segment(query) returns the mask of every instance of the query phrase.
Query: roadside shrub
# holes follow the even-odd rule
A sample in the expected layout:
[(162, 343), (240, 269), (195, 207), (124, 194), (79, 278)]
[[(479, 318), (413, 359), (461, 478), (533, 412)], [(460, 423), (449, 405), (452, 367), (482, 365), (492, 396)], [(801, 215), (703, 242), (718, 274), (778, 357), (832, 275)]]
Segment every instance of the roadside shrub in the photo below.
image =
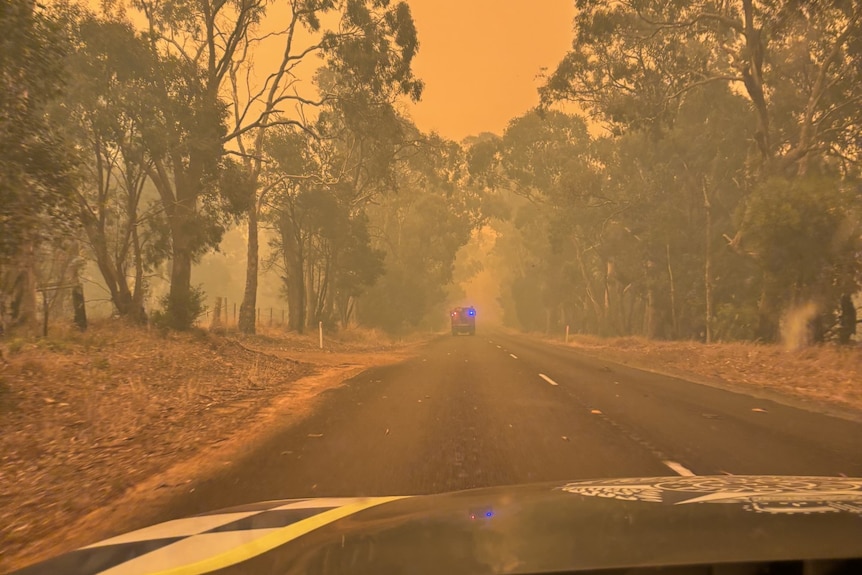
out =
[(193, 326), (195, 321), (207, 310), (204, 303), (206, 295), (201, 285), (191, 287), (187, 298), (172, 298), (170, 294), (163, 296), (160, 300), (161, 309), (154, 311), (152, 315), (152, 322), (158, 329), (167, 330), (187, 331)]

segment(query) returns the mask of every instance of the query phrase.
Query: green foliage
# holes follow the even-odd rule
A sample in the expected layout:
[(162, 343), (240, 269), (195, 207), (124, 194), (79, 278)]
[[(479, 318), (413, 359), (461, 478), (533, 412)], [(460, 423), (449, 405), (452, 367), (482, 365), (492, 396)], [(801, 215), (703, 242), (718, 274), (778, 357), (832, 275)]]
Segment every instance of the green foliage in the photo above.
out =
[(168, 258), (170, 244), (170, 232), (147, 173), (152, 161), (145, 152), (139, 105), (150, 86), (153, 72), (158, 69), (156, 58), (145, 41), (137, 35), (129, 22), (113, 17), (96, 15), (76, 6), (64, 6), (63, 23), (71, 38), (71, 47), (65, 59), (68, 79), (62, 96), (49, 111), (50, 122), (78, 151), (78, 178), (75, 190), (77, 219), (84, 231), (90, 254), (107, 287), (118, 315), (144, 321), (145, 276)]
[(585, 327), (588, 318), (578, 316), (577, 310), (587, 309), (582, 298), (587, 297), (591, 276), (584, 277), (579, 262), (589, 260), (594, 253), (584, 251), (594, 243), (601, 221), (596, 219), (612, 213), (613, 202), (600, 193), (597, 175), (597, 158), (583, 119), (557, 112), (530, 113), (512, 120), (502, 138), (478, 140), (468, 151), (471, 178), (480, 185), (498, 190), (502, 188), (510, 194), (511, 224), (498, 240), (496, 249), (497, 267), (505, 268), (502, 306), (506, 323), (531, 330), (545, 330), (571, 321)]
[(154, 311), (151, 316), (151, 320), (155, 326), (161, 329), (184, 331), (191, 329), (194, 323), (206, 310), (205, 302), (206, 296), (202, 286), (193, 286), (188, 293), (188, 297), (181, 299), (168, 294), (160, 298), (161, 309)]
[(341, 20), (340, 32), (328, 32), (324, 38), (325, 52), (329, 68), (339, 77), (342, 86), (354, 88), (361, 86), (372, 94), (405, 95), (417, 102), (421, 96), (423, 83), (414, 76), (411, 66), (419, 46), (418, 37), (409, 6), (406, 2), (399, 2), (393, 6), (380, 2), (364, 0), (347, 0)]
[(464, 156), (457, 144), (430, 137), (402, 167), (398, 174), (398, 193), (386, 197), (369, 209), (370, 223), (379, 230), (378, 247), (386, 252), (386, 272), (358, 303), (358, 318), (364, 325), (381, 328), (393, 333), (399, 333), (420, 327), (429, 327), (428, 318), (438, 317), (447, 294), (446, 287), (451, 281), (456, 254), (469, 240), (471, 232), (485, 222), (483, 199), (477, 189), (466, 184), (463, 170)]
[(336, 291), (342, 298), (354, 298), (362, 295), (368, 287), (372, 286), (384, 272), (384, 262), (385, 254), (382, 250), (373, 248), (368, 227), (368, 217), (363, 213), (341, 223), (340, 238), (342, 248), (339, 250), (334, 285)]
[(862, 29), (858, 2), (812, 3), (789, 1), (682, 2), (663, 0), (647, 0), (630, 3), (610, 3), (599, 0), (579, 0), (572, 49), (547, 78), (540, 92), (545, 108), (559, 101), (574, 101), (618, 135), (630, 130), (646, 130), (658, 135), (673, 123), (682, 100), (691, 90), (704, 86), (730, 86), (747, 97), (755, 114), (744, 139), (757, 143), (760, 169), (767, 173), (804, 173), (810, 164), (846, 156), (845, 152), (858, 149), (857, 132), (862, 113), (858, 104), (862, 91), (862, 68), (859, 64)]
[(835, 178), (821, 177), (808, 177), (804, 179), (789, 180), (773, 178), (756, 187), (746, 204), (742, 224), (746, 248), (752, 251), (767, 279), (768, 295), (781, 305), (801, 302), (809, 299), (826, 301), (835, 300), (844, 292), (852, 293), (857, 287), (855, 276), (859, 266), (856, 256), (860, 247), (860, 228), (857, 194)]
[[(380, 272), (380, 256), (370, 248), (363, 217), (363, 205), (393, 185), (393, 165), (408, 133), (393, 103), (404, 95), (418, 101), (423, 84), (414, 76), (411, 64), (419, 46), (409, 6), (403, 2), (391, 5), (388, 0), (349, 0), (293, 3), (285, 32), (285, 56), (280, 69), (269, 76), (267, 88), (249, 103), (264, 110), (256, 121), (236, 117), (234, 137), (241, 151), (266, 149), (276, 163), (264, 165), (263, 158), (246, 156), (245, 167), (253, 187), (247, 212), (249, 219), (249, 255), (242, 309), (253, 309), (257, 286), (257, 217), (275, 220), (279, 230), (275, 258), (281, 258), (291, 316), (290, 327), (299, 331), (306, 322), (329, 321), (338, 314), (342, 323), (348, 322), (354, 299)], [(316, 91), (300, 94), (292, 71), (300, 62), (309, 60), (319, 55), (324, 63), (314, 74)], [(245, 63), (237, 62), (230, 72), (236, 109), (241, 108), (236, 83), (237, 69), (251, 70), (251, 57)], [(286, 114), (284, 103), (292, 101), (316, 109), (316, 114)], [(312, 37), (307, 48), (299, 47), (294, 41), (298, 23)], [(271, 210), (263, 198), (275, 190), (274, 214), (260, 214)], [(253, 324), (246, 315), (241, 316), (240, 329), (253, 332)], [(323, 29), (322, 21), (335, 22), (331, 29)], [(315, 213), (329, 213), (325, 224)]]
[[(679, 73), (681, 91), (662, 115), (651, 115), (649, 94), (608, 85), (608, 93), (594, 94), (587, 107), (617, 130), (612, 136), (589, 138), (571, 119), (547, 110), (544, 122), (527, 116), (513, 120), (502, 139), (478, 141), (469, 155), (476, 180), (530, 199), (529, 203), (514, 201), (512, 228), (498, 240), (498, 260), (511, 262), (513, 269), (503, 274), (506, 321), (526, 329), (560, 330), (564, 327), (607, 335), (643, 334), (652, 337), (730, 339), (775, 340), (784, 313), (810, 301), (818, 304), (824, 327), (834, 323), (840, 295), (857, 291), (860, 271), (860, 230), (856, 167), (811, 153), (805, 161), (797, 157), (790, 175), (763, 179), (762, 147), (748, 135), (763, 116), (735, 92), (717, 83), (701, 88), (682, 72), (697, 69), (693, 61), (682, 61), (678, 70), (663, 68), (662, 73)], [(588, 99), (588, 81), (617, 82), (648, 82), (648, 71), (611, 67), (614, 58), (636, 53), (653, 40), (619, 34), (648, 25), (625, 6), (585, 2), (578, 31), (590, 46), (575, 45), (575, 59), (602, 45), (609, 68), (597, 73), (592, 57), (564, 62), (546, 87), (547, 96), (555, 81), (570, 80), (569, 94)], [(783, 122), (772, 134), (787, 138), (781, 149), (789, 149), (802, 132)], [(625, 105), (634, 115), (625, 118), (611, 100), (616, 89), (637, 100)], [(684, 34), (673, 30), (660, 30), (658, 44), (671, 51)], [(791, 98), (774, 101), (770, 117), (779, 117), (783, 106), (799, 106)], [(667, 22), (679, 16), (671, 5), (665, 4)]]
[(73, 209), (71, 192), (74, 184), (72, 151), (46, 120), (45, 111), (61, 93), (64, 79), (63, 58), (68, 46), (67, 38), (56, 16), (29, 0), (9, 0), (0, 6), (0, 272), (16, 257), (22, 245), (70, 233), (69, 216)]
[(853, 291), (860, 264), (853, 239), (858, 237), (852, 186), (838, 177), (783, 180), (781, 184), (754, 185), (749, 169), (755, 149), (738, 145), (753, 119), (743, 99), (728, 90), (690, 90), (663, 131), (632, 130), (620, 136), (591, 138), (574, 121), (556, 113), (515, 119), (501, 140), (478, 141), (470, 152), (476, 180), (510, 190), (514, 217), (498, 237), (495, 260), (502, 273), (505, 322), (527, 329), (560, 330), (569, 324), (573, 330), (610, 335), (640, 334), (669, 338), (704, 338), (709, 326), (713, 339), (768, 338), (763, 326), (777, 326), (785, 308), (809, 297), (822, 303), (824, 311), (837, 304), (839, 293)]
[(251, 209), (255, 209), (256, 191), (257, 184), (242, 164), (228, 157), (223, 157), (219, 166), (217, 187), (224, 210), (227, 214), (237, 217), (246, 213)]
[(510, 121), (503, 137), (505, 160), (501, 167), (508, 180), (514, 184), (514, 191), (527, 195), (535, 193), (545, 196), (561, 197), (586, 192), (578, 184), (576, 176), (584, 173), (585, 162), (589, 153), (587, 147), (589, 140), (585, 123), (582, 118), (555, 112), (547, 112), (541, 116), (537, 113), (530, 113)]
[[(299, 331), (307, 323), (325, 322), (332, 326), (338, 321), (346, 325), (354, 302), (383, 272), (383, 252), (373, 248), (366, 214), (357, 200), (363, 192), (360, 186), (372, 184), (371, 166), (362, 166), (364, 178), (359, 181), (324, 181), (327, 171), (333, 167), (329, 153), (340, 163), (340, 143), (337, 139), (333, 147), (323, 146), (305, 132), (293, 127), (272, 128), (266, 139), (265, 149), (272, 164), (264, 174), (265, 180), (274, 180), (272, 210), (268, 216), (275, 225), (278, 235), (273, 243), (275, 260), (284, 271), (285, 289), (292, 315), (291, 327)], [(327, 114), (325, 122), (334, 122), (337, 115)]]

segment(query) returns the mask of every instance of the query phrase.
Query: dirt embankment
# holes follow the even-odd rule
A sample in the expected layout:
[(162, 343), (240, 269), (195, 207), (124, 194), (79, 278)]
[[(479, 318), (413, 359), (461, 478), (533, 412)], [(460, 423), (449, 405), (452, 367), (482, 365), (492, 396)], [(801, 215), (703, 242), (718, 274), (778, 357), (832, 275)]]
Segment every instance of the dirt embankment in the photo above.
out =
[(168, 495), (217, 464), (222, 465), (275, 425), (289, 425), (302, 419), (314, 406), (317, 395), (370, 366), (399, 361), (411, 346), (393, 343), (376, 334), (346, 332), (320, 350), (315, 336), (296, 336), (277, 331), (245, 338), (232, 333), (222, 336), (201, 332), (165, 335), (113, 322), (94, 326), (85, 333), (69, 333), (41, 340), (5, 340), (0, 366), (0, 573), (91, 542), (126, 522), (134, 507)]
[(638, 337), (607, 338), (578, 335), (570, 337), (569, 345), (585, 353), (606, 358), (612, 361), (666, 374), (770, 397), (785, 402), (862, 420), (862, 346), (841, 347), (833, 345), (811, 347), (792, 351), (778, 345), (759, 345), (748, 343), (718, 343), (708, 345), (696, 342), (678, 342), (654, 341)]

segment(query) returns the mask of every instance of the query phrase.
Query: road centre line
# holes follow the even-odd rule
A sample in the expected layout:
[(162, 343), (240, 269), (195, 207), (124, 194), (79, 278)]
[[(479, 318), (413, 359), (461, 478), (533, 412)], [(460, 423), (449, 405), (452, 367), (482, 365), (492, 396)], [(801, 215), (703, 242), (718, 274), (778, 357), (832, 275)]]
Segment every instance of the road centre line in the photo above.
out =
[(554, 386), (558, 386), (559, 384), (544, 374), (539, 373), (538, 376), (550, 384)]
[(508, 354), (514, 359), (518, 359), (518, 357), (514, 354), (510, 354), (512, 353)]
[(690, 470), (679, 463), (669, 460), (663, 460), (662, 463), (669, 468), (679, 475), (689, 477), (696, 476), (696, 474)]

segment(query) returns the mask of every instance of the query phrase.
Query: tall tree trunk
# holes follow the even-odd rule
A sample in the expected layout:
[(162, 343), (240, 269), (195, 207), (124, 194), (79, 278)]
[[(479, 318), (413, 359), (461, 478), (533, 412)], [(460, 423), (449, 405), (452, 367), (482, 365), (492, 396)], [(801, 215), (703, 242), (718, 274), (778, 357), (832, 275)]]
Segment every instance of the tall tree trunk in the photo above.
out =
[(355, 300), (352, 296), (348, 296), (345, 298), (341, 298), (338, 308), (339, 310), (342, 328), (349, 328), (351, 318), (354, 308)]
[(613, 318), (611, 317), (610, 284), (610, 277), (613, 273), (613, 262), (606, 260), (605, 265), (602, 290), (603, 288), (603, 326), (600, 335), (618, 335), (613, 333)]
[(679, 329), (676, 308), (676, 301), (675, 284), (670, 254), (670, 249), (669, 242), (666, 242), (666, 253), (668, 276), (669, 278), (671, 314), (673, 333), (673, 339), (678, 339)]
[(10, 305), (11, 325), (20, 326), (35, 334), (38, 328), (36, 314), (36, 286), (35, 259), (35, 247), (32, 241), (28, 241), (23, 245), (18, 258)]
[(297, 262), (295, 268), (295, 274), (293, 278), (292, 288), (295, 294), (293, 299), (295, 303), (295, 307), (289, 308), (291, 328), (300, 333), (304, 333), (305, 325), (305, 317), (307, 305), (307, 300), (305, 288), (304, 262), (304, 254), (301, 254), (300, 258)]
[(575, 252), (577, 256), (579, 266), (579, 270), (584, 281), (586, 295), (592, 306), (596, 323), (596, 331), (602, 330), (603, 320), (602, 308), (593, 293), (591, 280), (586, 268), (579, 242), (575, 241)]
[(200, 312), (200, 302), (194, 301), (191, 286), (191, 270), (194, 257), (204, 246), (198, 233), (201, 224), (198, 220), (197, 199), (201, 192), (206, 158), (193, 155), (187, 162), (184, 156), (178, 152), (169, 153), (171, 170), (161, 161), (154, 161), (152, 166), (148, 167), (150, 179), (158, 190), (167, 218), (171, 236), (170, 288), (168, 296), (166, 313), (168, 327), (179, 330), (189, 329)]
[(246, 274), (245, 287), (239, 314), (239, 330), (246, 334), (254, 334), (256, 330), (255, 316), (258, 281), (259, 257), (258, 211), (257, 206), (253, 204), (249, 210), (248, 217), (248, 233)]
[(147, 319), (147, 313), (144, 307), (144, 299), (145, 295), (144, 282), (144, 271), (143, 258), (139, 235), (136, 226), (131, 230), (134, 263), (135, 269), (135, 285), (132, 298), (133, 311), (131, 317), (136, 323), (146, 323)]
[(87, 235), (90, 247), (101, 275), (110, 294), (112, 303), (120, 316), (125, 317), (129, 315), (132, 310), (132, 297), (122, 267), (122, 262), (118, 260), (115, 262), (108, 250), (106, 234), (103, 222), (91, 215), (86, 206), (82, 205), (80, 212), (83, 223), (83, 227)]
[(172, 255), (170, 279), (170, 288), (168, 300), (168, 313), (170, 327), (180, 330), (184, 330), (190, 328), (195, 319), (195, 313), (192, 309), (191, 275), (193, 246), (191, 237), (187, 229), (194, 225), (194, 219), (195, 211), (193, 202), (177, 202), (169, 217), (172, 243)]
[(331, 262), (331, 257), (326, 254), (324, 266), (319, 275), (317, 302), (317, 317), (318, 321), (323, 320), (329, 320), (331, 317), (331, 312), (332, 306), (327, 303), (332, 301), (329, 292), (330, 284)]
[(288, 329), (303, 334), (305, 323), (305, 298), (304, 273), (305, 261), (302, 241), (299, 233), (288, 216), (283, 216), (279, 227), (281, 235), (283, 264), (285, 271), (284, 279), (288, 303)]
[(74, 321), (79, 330), (84, 331), (87, 329), (87, 323), (86, 308), (83, 287), (82, 285), (78, 284), (72, 288), (72, 299), (74, 315)]
[(743, 83), (755, 109), (757, 120), (755, 139), (764, 161), (768, 167), (772, 159), (772, 151), (770, 119), (763, 83), (764, 41), (762, 28), (758, 28), (754, 21), (754, 11), (753, 0), (743, 0), (744, 35), (746, 42), (746, 51), (747, 61), (742, 70)]
[(125, 272), (121, 271), (118, 275), (118, 284), (119, 304), (117, 307), (119, 314), (123, 317), (131, 317), (135, 313), (132, 294), (126, 277)]
[(222, 297), (218, 296), (215, 299), (215, 305), (214, 303), (213, 313), (210, 324), (210, 330), (214, 330), (222, 328), (222, 312), (223, 306), (222, 301)]
[(712, 230), (711, 205), (705, 183), (704, 182), (703, 191), (704, 206), (706, 214), (705, 237), (705, 253), (704, 276), (705, 300), (705, 342), (708, 344), (712, 343), (712, 297), (711, 274)]
[[(144, 171), (137, 171), (132, 175), (131, 168), (127, 166), (126, 173), (127, 182), (126, 186), (129, 191), (127, 209), (129, 216), (127, 240), (122, 251), (124, 261), (127, 257), (127, 246), (132, 249), (132, 263), (134, 267), (134, 286), (131, 295), (131, 309), (129, 317), (133, 321), (140, 324), (146, 323), (146, 312), (144, 308), (145, 287), (144, 282), (144, 267), (141, 243), (138, 228), (139, 224), (138, 215), (138, 209), (144, 186), (147, 180)], [(124, 272), (123, 276), (125, 282), (128, 275)]]
[(316, 308), (315, 275), (315, 268), (314, 261), (315, 257), (314, 252), (313, 239), (309, 238), (308, 248), (306, 261), (305, 280), (305, 285), (304, 289), (305, 295), (305, 306), (306, 314), (305, 323), (307, 327), (315, 327), (316, 321), (315, 313)]
[(762, 280), (763, 284), (758, 304), (758, 324), (756, 333), (756, 337), (760, 342), (767, 343), (771, 343), (776, 340), (778, 331), (778, 325), (770, 298), (767, 287), (768, 277), (765, 271)]
[(651, 339), (655, 337), (655, 322), (654, 289), (651, 284), (647, 289), (647, 296), (644, 317), (644, 335)]

